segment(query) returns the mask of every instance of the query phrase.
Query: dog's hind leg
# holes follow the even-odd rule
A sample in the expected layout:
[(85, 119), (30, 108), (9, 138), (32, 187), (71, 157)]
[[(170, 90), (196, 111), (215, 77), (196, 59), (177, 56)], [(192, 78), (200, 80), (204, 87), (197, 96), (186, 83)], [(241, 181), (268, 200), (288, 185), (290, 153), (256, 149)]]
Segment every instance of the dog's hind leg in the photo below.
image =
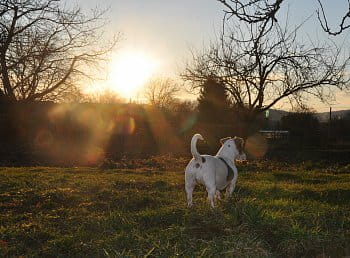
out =
[(216, 191), (216, 189), (214, 188), (208, 188), (207, 186), (208, 198), (209, 199), (211, 208), (214, 208), (214, 202)]
[(192, 207), (193, 205), (193, 200), (192, 196), (194, 188), (194, 184), (193, 186), (189, 186), (185, 185), (187, 186), (184, 188), (186, 188), (187, 200), (188, 207)]
[(193, 203), (192, 197), (194, 188), (195, 188), (195, 184), (196, 184), (195, 180), (191, 175), (187, 174), (186, 173), (185, 182), (185, 188), (187, 197), (187, 201), (188, 207), (192, 207)]

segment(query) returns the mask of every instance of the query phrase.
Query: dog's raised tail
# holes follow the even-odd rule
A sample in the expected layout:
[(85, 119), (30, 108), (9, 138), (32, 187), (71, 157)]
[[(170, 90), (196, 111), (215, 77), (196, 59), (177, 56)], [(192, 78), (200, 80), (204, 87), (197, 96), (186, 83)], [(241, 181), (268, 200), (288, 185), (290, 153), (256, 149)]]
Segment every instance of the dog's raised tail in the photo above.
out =
[(196, 147), (198, 139), (203, 140), (205, 139), (199, 134), (195, 134), (192, 138), (191, 143), (191, 152), (193, 156), (197, 161), (201, 161), (201, 156), (198, 152)]

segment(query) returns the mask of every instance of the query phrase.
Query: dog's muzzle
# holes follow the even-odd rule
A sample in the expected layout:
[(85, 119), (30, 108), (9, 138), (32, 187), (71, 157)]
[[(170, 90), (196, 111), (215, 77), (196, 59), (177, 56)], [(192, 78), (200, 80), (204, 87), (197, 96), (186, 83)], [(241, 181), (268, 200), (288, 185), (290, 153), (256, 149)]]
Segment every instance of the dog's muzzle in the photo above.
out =
[(246, 161), (246, 155), (243, 151), (242, 153), (237, 155), (236, 160), (241, 161)]

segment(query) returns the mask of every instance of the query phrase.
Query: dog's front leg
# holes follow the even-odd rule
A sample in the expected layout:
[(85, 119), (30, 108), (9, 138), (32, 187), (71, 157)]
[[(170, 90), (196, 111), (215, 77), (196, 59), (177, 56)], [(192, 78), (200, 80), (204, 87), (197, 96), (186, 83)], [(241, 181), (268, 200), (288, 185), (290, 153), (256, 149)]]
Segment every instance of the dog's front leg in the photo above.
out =
[(234, 190), (235, 186), (233, 183), (233, 181), (231, 181), (231, 182), (227, 188), (226, 189), (225, 197), (227, 198), (231, 197)]
[(217, 200), (221, 200), (221, 194), (219, 190), (216, 190), (215, 197)]
[(226, 189), (226, 198), (227, 198), (231, 197), (233, 192), (235, 188), (236, 182), (235, 180), (232, 180), (229, 185)]
[(233, 170), (234, 174), (234, 176), (232, 180), (226, 190), (226, 196), (227, 198), (232, 196), (232, 194), (235, 188), (238, 177), (238, 172), (236, 167), (234, 166)]

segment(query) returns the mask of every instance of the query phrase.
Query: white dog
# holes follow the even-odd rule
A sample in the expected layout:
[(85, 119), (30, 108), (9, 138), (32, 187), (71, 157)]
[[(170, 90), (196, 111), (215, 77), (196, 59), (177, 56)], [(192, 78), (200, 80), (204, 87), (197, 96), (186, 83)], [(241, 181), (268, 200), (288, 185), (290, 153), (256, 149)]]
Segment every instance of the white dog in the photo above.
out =
[(243, 151), (243, 146), (244, 142), (242, 138), (236, 137), (233, 138), (229, 137), (219, 140), (223, 144), (215, 156), (207, 155), (200, 155), (197, 150), (196, 145), (198, 139), (204, 140), (200, 134), (196, 134), (192, 137), (191, 144), (191, 151), (193, 158), (188, 164), (185, 170), (185, 188), (187, 195), (188, 206), (192, 207), (192, 195), (194, 188), (197, 183), (203, 184), (206, 188), (211, 207), (214, 208), (214, 199), (216, 195), (220, 199), (220, 190), (226, 189), (226, 195), (231, 196), (234, 190), (238, 176), (237, 169), (234, 163), (234, 160), (239, 159), (245, 159), (245, 155)]

